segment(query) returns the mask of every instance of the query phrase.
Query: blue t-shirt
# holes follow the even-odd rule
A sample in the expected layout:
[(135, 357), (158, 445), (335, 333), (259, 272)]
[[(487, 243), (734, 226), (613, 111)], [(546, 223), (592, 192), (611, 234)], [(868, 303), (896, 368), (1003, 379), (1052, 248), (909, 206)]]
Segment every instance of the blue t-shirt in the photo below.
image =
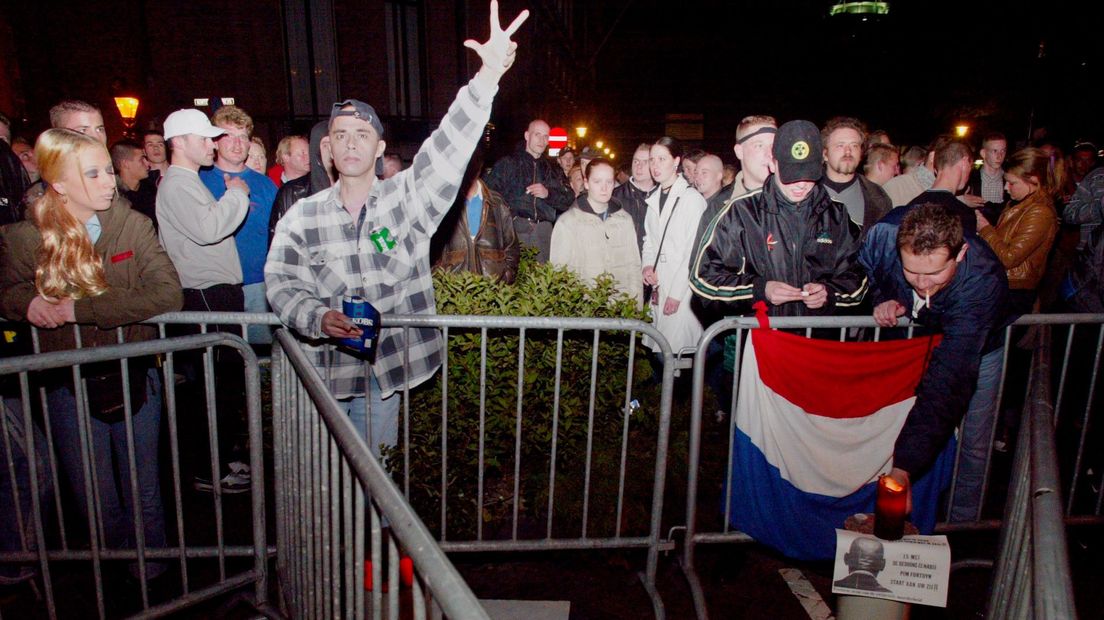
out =
[(483, 206), (483, 197), (481, 193), (478, 193), (467, 201), (467, 212), (470, 235), (474, 238), (478, 233), (481, 221)]
[(267, 177), (248, 168), (239, 173), (223, 171), (216, 166), (211, 168), (202, 169), (199, 173), (200, 179), (217, 200), (223, 196), (226, 190), (224, 174), (244, 179), (250, 190), (250, 200), (249, 211), (244, 222), (234, 234), (238, 254), (243, 276), (243, 284), (248, 285), (264, 281), (264, 269), (268, 248), (268, 224), (277, 189), (273, 182)]

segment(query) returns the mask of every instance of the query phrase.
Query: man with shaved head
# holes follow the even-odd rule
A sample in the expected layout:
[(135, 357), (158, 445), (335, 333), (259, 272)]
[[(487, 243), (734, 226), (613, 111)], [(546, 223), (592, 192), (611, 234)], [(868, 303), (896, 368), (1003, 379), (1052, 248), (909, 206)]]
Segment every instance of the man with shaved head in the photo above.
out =
[(524, 142), (517, 151), (498, 160), (485, 182), (490, 188), (502, 195), (513, 216), (513, 225), (518, 238), (523, 246), (536, 247), (538, 251), (538, 262), (548, 262), (553, 226), (560, 213), (569, 209), (574, 199), (574, 192), (566, 185), (564, 175), (558, 163), (544, 155), (548, 145), (550, 128), (544, 120), (537, 119), (530, 122), (524, 135)]
[(848, 551), (843, 558), (850, 572), (846, 577), (834, 582), (835, 587), (856, 589), (890, 594), (891, 590), (885, 587), (877, 580), (877, 576), (885, 567), (884, 546), (878, 539), (866, 536), (862, 536), (853, 540)]
[(698, 190), (707, 201), (707, 213), (715, 213), (723, 203), (727, 194), (722, 191), (724, 164), (718, 156), (711, 154), (705, 154), (697, 163), (695, 170), (695, 185)]

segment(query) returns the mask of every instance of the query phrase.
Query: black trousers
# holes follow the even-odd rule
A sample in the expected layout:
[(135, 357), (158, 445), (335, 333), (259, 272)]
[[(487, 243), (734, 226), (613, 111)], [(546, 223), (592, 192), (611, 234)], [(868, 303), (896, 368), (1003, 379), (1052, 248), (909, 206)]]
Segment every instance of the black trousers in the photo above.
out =
[[(226, 465), (233, 460), (248, 463), (246, 444), (247, 432), (245, 402), (244, 364), (240, 355), (234, 350), (224, 347), (214, 348), (213, 365), (220, 476), (230, 472)], [(207, 412), (202, 357), (202, 350), (180, 356), (181, 366), (179, 372), (185, 376), (184, 390), (178, 390), (181, 421), (191, 420), (192, 436), (186, 445), (190, 446), (193, 473), (205, 478), (210, 476)], [(215, 311), (244, 312), (244, 300), (242, 284), (221, 284), (202, 289), (183, 289), (183, 311)], [(207, 332), (226, 332), (242, 336), (241, 325), (209, 325)], [(199, 326), (180, 326), (170, 332), (173, 336), (201, 333)]]

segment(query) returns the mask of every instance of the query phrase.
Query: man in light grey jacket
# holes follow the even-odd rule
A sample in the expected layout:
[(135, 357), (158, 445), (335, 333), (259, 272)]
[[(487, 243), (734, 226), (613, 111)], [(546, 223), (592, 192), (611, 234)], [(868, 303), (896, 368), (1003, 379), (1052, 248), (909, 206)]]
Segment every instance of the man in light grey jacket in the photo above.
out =
[[(172, 146), (171, 165), (158, 187), (156, 210), (161, 243), (177, 268), (184, 294), (183, 311), (244, 311), (243, 277), (233, 234), (243, 222), (249, 210), (249, 187), (241, 178), (225, 175), (227, 192), (217, 201), (198, 176), (199, 167), (213, 165), (214, 138), (224, 133), (223, 129), (213, 126), (205, 114), (195, 109), (183, 109), (170, 114), (164, 124), (164, 137)], [(234, 443), (246, 428), (241, 419), (243, 378), (240, 359), (235, 362), (229, 354), (216, 358), (216, 375), (220, 381), (217, 393), (222, 493), (234, 493), (248, 491), (251, 479), (248, 465), (238, 456), (241, 446)], [(195, 475), (194, 486), (199, 490), (212, 490), (210, 472)], [(199, 381), (199, 376), (185, 367), (183, 371)]]

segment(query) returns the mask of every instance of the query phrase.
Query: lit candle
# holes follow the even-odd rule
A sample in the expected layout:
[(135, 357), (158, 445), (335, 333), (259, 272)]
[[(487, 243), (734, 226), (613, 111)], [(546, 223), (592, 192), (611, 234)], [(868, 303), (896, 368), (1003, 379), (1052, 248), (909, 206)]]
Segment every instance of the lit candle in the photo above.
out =
[(874, 535), (885, 540), (898, 540), (903, 536), (906, 513), (908, 490), (906, 486), (887, 475), (879, 477), (875, 508)]

